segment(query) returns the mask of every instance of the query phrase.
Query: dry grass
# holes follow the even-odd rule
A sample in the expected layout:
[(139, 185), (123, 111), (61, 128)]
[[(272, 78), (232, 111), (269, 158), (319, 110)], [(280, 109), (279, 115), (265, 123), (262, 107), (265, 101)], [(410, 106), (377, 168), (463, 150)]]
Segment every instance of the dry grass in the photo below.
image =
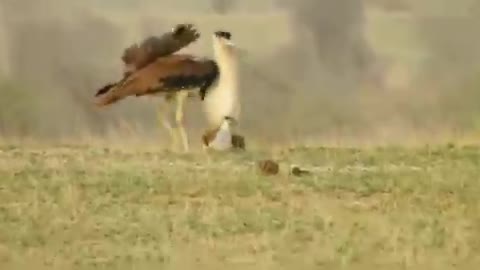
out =
[[(77, 104), (77, 96), (68, 96), (69, 91), (87, 91), (118, 72), (118, 56), (124, 47), (148, 34), (158, 34), (173, 24), (189, 19), (206, 34), (221, 26), (234, 32), (240, 46), (251, 53), (255, 63), (260, 64), (295, 42), (295, 31), (286, 15), (278, 10), (266, 12), (238, 12), (225, 16), (206, 15), (197, 10), (181, 13), (146, 6), (142, 9), (95, 9), (96, 19), (80, 14), (58, 18), (59, 29), (39, 19), (31, 25), (45, 24), (46, 29), (25, 27), (33, 37), (26, 42), (25, 52), (43, 65), (20, 78), (43, 74), (59, 91), (59, 102), (30, 93), (57, 93), (49, 87), (44, 91), (36, 87), (23, 89), (17, 82), (0, 86), (2, 92), (0, 125), (5, 133), (0, 140), (0, 269), (242, 269), (475, 269), (480, 263), (480, 163), (480, 146), (421, 146), (423, 142), (433, 143), (449, 141), (478, 142), (480, 123), (476, 104), (479, 82), (473, 81), (471, 86), (458, 85), (449, 97), (433, 87), (427, 90), (415, 83), (428, 57), (429, 49), (412, 15), (384, 13), (375, 9), (368, 10), (367, 36), (372, 46), (386, 62), (387, 82), (390, 91), (380, 93), (375, 89), (361, 89), (350, 102), (344, 101), (344, 93), (329, 88), (322, 78), (303, 83), (283, 79), (295, 87), (296, 94), (288, 111), (263, 91), (277, 91), (273, 86), (253, 85), (249, 109), (245, 110), (246, 136), (258, 141), (247, 142), (250, 152), (206, 155), (199, 153), (181, 155), (162, 151), (157, 143), (168, 144), (147, 127), (157, 127), (153, 109), (145, 111), (142, 102), (127, 102), (110, 112), (96, 113)], [(254, 162), (271, 157), (280, 162), (281, 175), (264, 177), (258, 173)], [(207, 37), (185, 51), (205, 55), (211, 54), (210, 41)], [(311, 148), (275, 146), (284, 142), (272, 135), (282, 131), (286, 129), (285, 141), (307, 142)], [(285, 174), (291, 163), (308, 169), (314, 174), (299, 178)], [(82, 76), (72, 78), (65, 84), (63, 75), (55, 73), (59, 66), (71, 67)], [(97, 142), (97, 133), (88, 130), (118, 122), (118, 127), (108, 128)], [(191, 113), (187, 125), (195, 139), (194, 119)], [(75, 143), (60, 145), (60, 141), (75, 135)], [(43, 146), (39, 134), (57, 146)], [(272, 77), (284, 69), (264, 69)], [(68, 8), (59, 5), (57, 14), (68, 14)], [(65, 34), (77, 33), (59, 40), (47, 38)], [(400, 142), (402, 147), (372, 147)], [(30, 70), (32, 60), (18, 66)], [(364, 145), (362, 149), (346, 148), (347, 145)], [(332, 148), (313, 148), (319, 142)], [(93, 38), (96, 51), (88, 49)], [(314, 82), (322, 87), (307, 87)]]
[[(163, 151), (126, 148), (106, 148), (70, 145), (53, 147), (4, 145), (0, 149), (0, 263), (2, 269), (39, 269), (41, 265), (46, 269), (130, 269), (134, 266), (141, 269), (255, 269), (336, 269), (344, 267), (350, 269), (471, 269), (479, 263), (480, 234), (479, 171), (480, 149), (476, 147), (451, 145), (434, 147), (349, 149), (345, 148), (301, 148), (241, 153), (204, 155), (199, 153), (179, 155)], [(253, 163), (259, 159), (272, 156), (280, 162), (282, 175), (273, 177), (260, 176)], [(284, 173), (287, 167), (295, 163), (311, 169), (315, 174), (300, 179)]]

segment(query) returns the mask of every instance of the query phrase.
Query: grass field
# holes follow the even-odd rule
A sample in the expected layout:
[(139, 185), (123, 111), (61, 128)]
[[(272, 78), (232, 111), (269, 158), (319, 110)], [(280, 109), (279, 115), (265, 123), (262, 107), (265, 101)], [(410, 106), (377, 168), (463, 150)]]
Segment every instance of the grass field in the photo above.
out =
[[(245, 153), (213, 154), (206, 156), (202, 153), (180, 155), (158, 150), (141, 150), (82, 146), (28, 147), (5, 145), (0, 147), (0, 269), (167, 269), (357, 269), (473, 269), (480, 264), (480, 147), (451, 145), (410, 148), (370, 148), (366, 149), (328, 148), (307, 149), (303, 148), (279, 150), (274, 152), (257, 150)], [(277, 176), (264, 176), (259, 174), (254, 164), (256, 160), (271, 157), (280, 162), (281, 174)], [(288, 175), (289, 164), (298, 164), (311, 170), (314, 174), (300, 178)]]

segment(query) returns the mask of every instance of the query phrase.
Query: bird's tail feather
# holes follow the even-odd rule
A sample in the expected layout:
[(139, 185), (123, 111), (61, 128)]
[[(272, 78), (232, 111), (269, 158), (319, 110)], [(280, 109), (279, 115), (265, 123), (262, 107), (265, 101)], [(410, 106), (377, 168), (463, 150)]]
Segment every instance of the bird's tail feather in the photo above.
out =
[(104, 86), (98, 90), (97, 91), (95, 95), (95, 105), (100, 106), (106, 106), (114, 103), (120, 100), (121, 98), (120, 96), (116, 95), (115, 91), (112, 90), (118, 85), (115, 83), (111, 83)]

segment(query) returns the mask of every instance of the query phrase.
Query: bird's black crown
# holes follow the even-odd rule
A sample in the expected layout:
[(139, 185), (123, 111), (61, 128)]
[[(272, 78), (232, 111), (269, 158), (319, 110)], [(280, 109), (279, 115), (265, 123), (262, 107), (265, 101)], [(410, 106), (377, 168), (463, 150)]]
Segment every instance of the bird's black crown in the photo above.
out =
[(229, 40), (231, 39), (232, 35), (230, 32), (226, 31), (216, 31), (215, 34), (217, 37), (221, 37)]

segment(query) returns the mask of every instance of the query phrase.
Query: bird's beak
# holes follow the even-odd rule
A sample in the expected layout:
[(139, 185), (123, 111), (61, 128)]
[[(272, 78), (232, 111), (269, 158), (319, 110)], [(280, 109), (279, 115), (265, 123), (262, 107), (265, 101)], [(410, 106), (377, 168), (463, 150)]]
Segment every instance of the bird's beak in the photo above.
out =
[(236, 47), (235, 43), (234, 43), (230, 40), (226, 40), (225, 43), (226, 44), (233, 47)]

